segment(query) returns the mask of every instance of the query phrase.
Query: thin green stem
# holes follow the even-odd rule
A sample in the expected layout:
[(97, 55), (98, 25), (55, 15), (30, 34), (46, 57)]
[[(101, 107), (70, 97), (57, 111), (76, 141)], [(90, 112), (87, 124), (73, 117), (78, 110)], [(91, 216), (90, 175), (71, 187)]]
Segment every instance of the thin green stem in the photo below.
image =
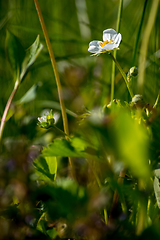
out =
[[(54, 55), (51, 44), (46, 27), (44, 21), (41, 10), (39, 5), (38, 0), (34, 0), (35, 5), (38, 15), (39, 19), (43, 32), (46, 42), (47, 47), (49, 52), (50, 57), (52, 66), (55, 76), (56, 83), (57, 85), (58, 94), (61, 108), (62, 116), (63, 121), (64, 131), (66, 135), (69, 135), (69, 132), (68, 123), (66, 111), (63, 99), (62, 89), (61, 84), (57, 67)], [(71, 167), (72, 174), (73, 176), (73, 166), (71, 158), (69, 156), (69, 163)], [(67, 140), (69, 139), (66, 136)]]
[(149, 42), (149, 40), (152, 29), (153, 28), (157, 13), (159, 2), (159, 0), (153, 0), (147, 24), (144, 31), (143, 39), (141, 45), (140, 51), (139, 64), (139, 69), (138, 80), (138, 85), (139, 93), (142, 94), (143, 92), (143, 87), (145, 75), (145, 68), (147, 55), (147, 51)]
[(159, 93), (157, 97), (154, 105), (153, 108), (156, 108), (159, 100), (159, 96), (160, 98)]
[(123, 4), (123, 0), (120, 0), (118, 12), (117, 26), (116, 28), (117, 34), (120, 30), (120, 25), (122, 16)]
[[(111, 80), (111, 104), (114, 98), (114, 89), (115, 75), (115, 63), (116, 62), (112, 61), (112, 67)], [(114, 56), (116, 59), (116, 54), (114, 51)]]
[(132, 99), (133, 97), (134, 96), (132, 91), (129, 86), (129, 84), (127, 80), (126, 74), (125, 73), (121, 67), (118, 62), (114, 57), (112, 53), (110, 52), (109, 54), (112, 58), (119, 70), (122, 76), (125, 81), (127, 87), (131, 97)]
[[(115, 74), (115, 63), (113, 60), (112, 64), (112, 68), (111, 79), (111, 102), (113, 101), (114, 97), (114, 90)], [(117, 33), (119, 32), (120, 28), (121, 19), (122, 15), (123, 4), (123, 0), (120, 0), (118, 12), (117, 26), (116, 29)], [(118, 52), (114, 51), (113, 54), (113, 55), (116, 60), (116, 53)]]
[(18, 81), (16, 81), (14, 88), (7, 102), (3, 115), (1, 120), (0, 131), (0, 141), (1, 141), (5, 125), (6, 121), (6, 118), (10, 107), (14, 96), (18, 89), (19, 85)]

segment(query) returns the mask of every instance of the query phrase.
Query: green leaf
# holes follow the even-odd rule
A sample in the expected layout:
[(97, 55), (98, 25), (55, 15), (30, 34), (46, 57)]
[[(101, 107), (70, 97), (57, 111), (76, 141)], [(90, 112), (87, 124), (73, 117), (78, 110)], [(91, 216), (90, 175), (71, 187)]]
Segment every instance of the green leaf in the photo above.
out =
[(83, 158), (92, 157), (98, 153), (96, 149), (92, 147), (92, 145), (88, 143), (84, 140), (77, 137), (71, 138), (69, 142), (65, 139), (57, 139), (47, 147), (44, 147), (43, 150), (43, 156), (52, 156), (69, 157), (85, 157)]
[(58, 158), (54, 157), (50, 156), (52, 157), (45, 157), (45, 159), (47, 163), (49, 170), (50, 174), (51, 174), (54, 175), (52, 174), (56, 175), (57, 171), (57, 159)]
[(45, 157), (48, 156), (54, 156), (69, 157), (69, 156), (72, 157), (77, 157), (81, 156), (81, 152), (76, 151), (66, 139), (57, 139), (52, 143), (50, 144), (48, 148), (45, 147), (42, 152)]
[(20, 83), (23, 79), (27, 71), (30, 67), (35, 61), (41, 50), (42, 50), (43, 46), (40, 42), (40, 39), (39, 34), (37, 37), (34, 43), (25, 51), (23, 47), (17, 37), (11, 33), (12, 32), (7, 31), (6, 40), (6, 47), (9, 61), (13, 70), (14, 78), (15, 82), (17, 79)]
[(84, 151), (87, 147), (87, 143), (81, 138), (76, 137), (72, 138), (71, 146), (72, 145), (75, 149), (76, 147), (76, 150), (80, 151)]
[(6, 47), (8, 58), (9, 61), (13, 71), (15, 81), (20, 79), (20, 74), (22, 66), (22, 63), (25, 57), (25, 51), (23, 47), (17, 37), (11, 33), (12, 32), (7, 31), (6, 38)]
[(45, 204), (45, 208), (50, 219), (54, 221), (61, 218), (66, 219), (71, 220), (75, 219), (75, 216), (85, 215), (86, 213), (86, 205), (88, 198), (87, 191), (86, 193), (86, 188), (83, 187), (78, 185), (77, 182), (72, 179), (67, 178), (60, 178), (51, 185), (47, 184), (45, 185), (41, 185), (39, 189), (35, 194), (37, 195), (36, 198), (37, 199), (41, 200), (42, 197)]
[(51, 157), (50, 159), (48, 158), (39, 157), (39, 158), (34, 160), (33, 164), (35, 167), (36, 178), (41, 181), (46, 181), (51, 180), (52, 182), (55, 178), (57, 170), (57, 162), (56, 158)]
[(36, 83), (38, 84), (34, 84), (25, 94), (17, 103), (18, 104), (22, 104), (27, 103), (32, 101), (36, 98), (37, 92), (38, 87), (42, 84), (40, 83)]
[(56, 229), (53, 228), (46, 231), (46, 232), (50, 237), (51, 239), (55, 239), (58, 233), (57, 233)]
[(11, 108), (10, 108), (7, 114), (5, 122), (6, 121), (7, 122), (13, 115), (15, 113), (15, 109)]
[(143, 126), (139, 124), (134, 120), (133, 120), (129, 114), (123, 111), (119, 113), (115, 120), (115, 130), (116, 134), (117, 144), (119, 155), (121, 158), (134, 174), (136, 177), (145, 178), (146, 180), (149, 179), (150, 173), (150, 169), (148, 161), (148, 140), (147, 131)]
[(23, 79), (26, 73), (30, 67), (35, 61), (41, 51), (43, 47), (44, 46), (40, 43), (40, 39), (39, 35), (38, 35), (34, 43), (27, 49), (25, 58), (22, 65), (22, 71), (20, 77), (21, 81)]
[(78, 197), (78, 198), (82, 198), (85, 197), (85, 188), (82, 188), (84, 187), (78, 185), (77, 182), (72, 179), (68, 178), (58, 178), (56, 182), (56, 186), (59, 187), (60, 187), (69, 192), (74, 196), (75, 195), (79, 196)]

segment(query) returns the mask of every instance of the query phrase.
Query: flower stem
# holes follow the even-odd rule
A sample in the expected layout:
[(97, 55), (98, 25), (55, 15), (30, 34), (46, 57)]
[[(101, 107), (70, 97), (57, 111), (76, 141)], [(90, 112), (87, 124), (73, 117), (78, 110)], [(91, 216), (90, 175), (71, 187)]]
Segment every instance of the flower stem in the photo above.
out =
[[(114, 98), (114, 89), (115, 75), (115, 63), (113, 60), (112, 64), (112, 68), (111, 79), (111, 104)], [(116, 54), (114, 51), (114, 56), (116, 59)]]
[(131, 98), (133, 98), (133, 93), (129, 86), (126, 75), (121, 67), (118, 62), (115, 58), (111, 52), (109, 54), (112, 58), (119, 70), (121, 74), (125, 81), (127, 87), (130, 94)]
[(0, 142), (2, 138), (2, 137), (5, 124), (6, 120), (6, 117), (12, 102), (14, 96), (17, 91), (17, 90), (19, 86), (19, 84), (17, 80), (14, 87), (14, 88), (7, 102), (3, 115), (1, 120), (0, 129)]
[[(62, 89), (61, 84), (57, 67), (54, 55), (51, 44), (46, 27), (44, 21), (41, 10), (39, 5), (38, 0), (34, 0), (35, 5), (38, 15), (40, 23), (42, 28), (46, 43), (49, 53), (53, 70), (54, 72), (57, 86), (58, 94), (61, 108), (62, 116), (63, 121), (64, 131), (66, 135), (69, 135), (69, 132), (68, 123), (66, 111), (63, 99)], [(70, 166), (71, 168), (72, 176), (73, 174), (73, 166), (72, 161), (70, 157), (68, 157)], [(68, 137), (66, 137), (67, 139), (68, 141)]]
[[(112, 64), (112, 68), (111, 79), (111, 102), (113, 101), (114, 97), (114, 90), (115, 74), (115, 63), (113, 60)], [(117, 24), (117, 28), (116, 29), (117, 33), (119, 32), (121, 19), (123, 6), (123, 0), (120, 0), (118, 14)], [(116, 60), (116, 53), (118, 52), (114, 51), (113, 54), (113, 55)]]

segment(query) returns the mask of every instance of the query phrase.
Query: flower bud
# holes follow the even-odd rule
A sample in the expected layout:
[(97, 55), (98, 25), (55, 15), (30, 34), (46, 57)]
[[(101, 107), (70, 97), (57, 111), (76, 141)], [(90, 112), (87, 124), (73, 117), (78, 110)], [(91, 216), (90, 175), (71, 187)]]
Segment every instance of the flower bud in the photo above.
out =
[(137, 76), (138, 72), (138, 68), (134, 66), (135, 67), (130, 68), (130, 69), (127, 75), (127, 81), (130, 82), (132, 78), (133, 77)]
[(137, 76), (138, 72), (138, 68), (134, 66), (135, 67), (130, 68), (129, 72), (130, 74), (130, 76), (135, 76), (133, 77)]

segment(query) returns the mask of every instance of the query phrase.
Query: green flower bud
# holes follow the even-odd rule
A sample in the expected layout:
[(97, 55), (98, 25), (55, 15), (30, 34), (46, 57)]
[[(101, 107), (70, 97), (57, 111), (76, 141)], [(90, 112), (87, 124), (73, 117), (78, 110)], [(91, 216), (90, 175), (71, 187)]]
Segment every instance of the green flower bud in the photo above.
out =
[(137, 76), (138, 72), (138, 68), (134, 66), (135, 67), (130, 68), (130, 69), (127, 75), (127, 81), (130, 82), (132, 78), (133, 77)]
[(130, 76), (135, 76), (133, 77), (137, 76), (138, 72), (138, 68), (134, 66), (135, 67), (130, 68), (129, 72), (130, 74)]

